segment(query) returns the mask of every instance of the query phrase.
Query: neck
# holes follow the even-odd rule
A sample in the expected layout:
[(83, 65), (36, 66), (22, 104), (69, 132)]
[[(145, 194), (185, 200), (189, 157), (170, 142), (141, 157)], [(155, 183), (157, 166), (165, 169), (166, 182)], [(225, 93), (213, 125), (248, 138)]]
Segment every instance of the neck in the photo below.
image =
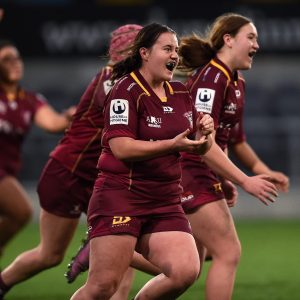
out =
[(158, 81), (153, 78), (147, 71), (142, 68), (139, 71), (141, 75), (142, 75), (145, 80), (153, 90), (157, 90), (163, 87), (164, 82), (160, 80)]
[(230, 69), (232, 73), (235, 71), (233, 64), (232, 65), (230, 57), (223, 52), (219, 52), (217, 55), (217, 58), (221, 61)]

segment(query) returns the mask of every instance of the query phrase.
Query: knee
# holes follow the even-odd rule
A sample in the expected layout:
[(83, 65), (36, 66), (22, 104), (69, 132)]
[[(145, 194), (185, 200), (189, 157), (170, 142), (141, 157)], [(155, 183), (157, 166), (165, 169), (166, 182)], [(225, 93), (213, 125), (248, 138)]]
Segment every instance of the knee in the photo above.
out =
[(40, 258), (40, 262), (43, 266), (46, 269), (54, 267), (58, 265), (63, 261), (64, 255), (63, 253), (46, 252), (42, 252), (39, 256)]
[(237, 266), (239, 263), (241, 255), (241, 244), (239, 240), (237, 239), (233, 244), (231, 250), (231, 256), (229, 260), (229, 261), (232, 265)]
[(15, 215), (14, 218), (14, 222), (15, 226), (19, 228), (24, 226), (31, 220), (33, 213), (33, 208), (30, 206), (29, 206), (24, 209), (23, 209), (21, 213)]
[[(238, 266), (240, 260), (241, 254), (241, 245), (239, 240), (237, 239), (236, 239), (229, 244), (227, 248), (222, 250), (220, 248), (221, 252), (216, 256), (216, 259), (219, 259), (223, 261), (223, 263), (232, 267), (235, 268)], [(215, 258), (213, 254), (213, 256), (213, 261)]]
[(179, 291), (183, 291), (185, 290), (194, 283), (197, 279), (199, 275), (200, 269), (200, 264), (187, 264), (189, 265), (182, 266), (176, 270), (172, 271), (170, 275), (170, 278)]
[[(93, 281), (93, 283), (88, 282), (86, 285), (86, 289), (88, 292), (90, 298), (94, 300), (97, 300), (110, 299), (118, 289), (119, 282), (117, 279), (110, 276), (106, 276), (105, 278), (97, 279), (97, 281)], [(90, 271), (89, 277), (92, 275)]]

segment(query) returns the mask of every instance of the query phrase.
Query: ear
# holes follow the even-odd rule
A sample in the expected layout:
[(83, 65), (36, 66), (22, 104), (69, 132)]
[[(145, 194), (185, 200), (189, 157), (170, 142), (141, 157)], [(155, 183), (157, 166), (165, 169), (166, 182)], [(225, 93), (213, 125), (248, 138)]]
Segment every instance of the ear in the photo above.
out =
[(232, 46), (232, 36), (230, 34), (226, 34), (223, 36), (224, 44), (225, 45), (227, 45), (230, 49)]
[(142, 59), (142, 60), (146, 60), (146, 61), (148, 60), (149, 52), (147, 48), (143, 47), (141, 49), (140, 47), (139, 53), (140, 51), (140, 55)]

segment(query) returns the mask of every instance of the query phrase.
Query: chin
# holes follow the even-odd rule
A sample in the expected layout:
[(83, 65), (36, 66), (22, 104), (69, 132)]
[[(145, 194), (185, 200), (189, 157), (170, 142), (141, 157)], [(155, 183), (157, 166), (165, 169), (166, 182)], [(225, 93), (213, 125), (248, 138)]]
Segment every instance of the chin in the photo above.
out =
[(173, 76), (173, 73), (172, 73), (168, 75), (167, 75), (165, 80), (169, 81), (172, 80)]

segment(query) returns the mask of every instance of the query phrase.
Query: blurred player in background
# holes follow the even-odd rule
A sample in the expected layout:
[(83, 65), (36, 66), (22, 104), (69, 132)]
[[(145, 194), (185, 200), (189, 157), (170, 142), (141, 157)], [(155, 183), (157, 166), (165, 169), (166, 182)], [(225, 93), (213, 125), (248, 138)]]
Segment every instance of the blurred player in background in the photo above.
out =
[(0, 40), (0, 139), (1, 143), (0, 152), (0, 256), (3, 251), (5, 246), (25, 225), (30, 220), (32, 213), (32, 206), (29, 197), (20, 183), (17, 178), (21, 165), (21, 150), (23, 142), (30, 129), (33, 124), (49, 132), (62, 132), (69, 124), (71, 116), (74, 112), (74, 107), (69, 108), (65, 113), (57, 113), (46, 101), (42, 95), (24, 90), (20, 85), (20, 81), (23, 76), (23, 62), (19, 52), (15, 45), (10, 41), (4, 40)]
[[(215, 141), (226, 154), (231, 130), (236, 124), (242, 121), (244, 102), (244, 80), (238, 70), (246, 70), (251, 68), (253, 57), (259, 48), (257, 40), (257, 31), (251, 20), (237, 14), (225, 14), (216, 19), (205, 38), (195, 35), (182, 38), (179, 52), (183, 68), (188, 71), (193, 72), (188, 80), (187, 84), (198, 111), (210, 114), (214, 119), (216, 128)], [(227, 300), (231, 299), (235, 278), (236, 270), (240, 259), (241, 247), (231, 214), (228, 207), (235, 204), (237, 197), (237, 192), (235, 187), (229, 179), (234, 180), (223, 173), (219, 173), (221, 180), (212, 170), (216, 170), (206, 158), (201, 159), (191, 154), (185, 153), (182, 160), (184, 193), (182, 203), (193, 230), (202, 262), (204, 260), (206, 248), (212, 257), (212, 262), (207, 275), (205, 296), (205, 300)], [(252, 169), (256, 174), (267, 174), (250, 177), (241, 176), (236, 182), (245, 189), (259, 181), (271, 180), (287, 189), (288, 183), (287, 178), (269, 170), (261, 164), (256, 170)], [(274, 200), (273, 195), (277, 196), (273, 184), (254, 195), (266, 205)], [(247, 151), (248, 167), (255, 156)]]
[[(41, 207), (40, 220), (40, 227), (41, 241), (37, 247), (21, 254), (6, 268), (2, 272), (0, 278), (0, 295), (5, 293), (14, 285), (29, 278), (46, 269), (56, 266), (62, 261), (68, 246), (73, 236), (82, 212), (86, 213), (97, 172), (96, 166), (101, 150), (101, 138), (103, 127), (103, 120), (102, 109), (105, 98), (112, 86), (110, 79), (113, 65), (127, 56), (128, 48), (132, 43), (136, 35), (142, 27), (135, 24), (129, 24), (120, 27), (112, 33), (109, 50), (109, 62), (93, 79), (82, 96), (75, 113), (70, 127), (54, 150), (50, 153), (50, 157), (41, 175), (38, 186), (38, 193)], [(129, 268), (118, 291), (111, 299), (117, 300), (126, 299), (129, 292), (133, 275), (133, 270)], [(68, 273), (68, 279), (70, 283), (75, 279), (72, 273)]]

